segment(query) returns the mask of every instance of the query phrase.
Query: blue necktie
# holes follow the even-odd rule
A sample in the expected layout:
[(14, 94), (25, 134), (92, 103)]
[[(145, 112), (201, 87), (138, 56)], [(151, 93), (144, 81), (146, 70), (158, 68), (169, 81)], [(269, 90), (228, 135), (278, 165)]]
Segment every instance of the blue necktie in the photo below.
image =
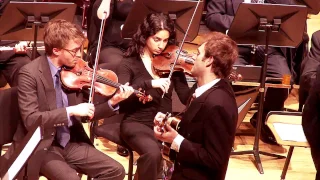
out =
[[(70, 131), (68, 127), (66, 126), (60, 126), (56, 128), (57, 132), (56, 137), (57, 142), (63, 147), (65, 147), (69, 141), (70, 139)], [(55, 84), (56, 98), (57, 108), (60, 108), (65, 107), (64, 102), (63, 104), (62, 91), (60, 80), (60, 70), (56, 73), (55, 78)]]

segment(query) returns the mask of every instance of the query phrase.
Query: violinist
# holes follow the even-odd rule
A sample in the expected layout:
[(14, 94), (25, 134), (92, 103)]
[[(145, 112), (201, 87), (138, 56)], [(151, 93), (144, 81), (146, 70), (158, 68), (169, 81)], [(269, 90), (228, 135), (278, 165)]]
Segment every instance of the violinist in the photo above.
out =
[[(101, 25), (101, 19), (106, 18), (106, 21), (103, 34), (100, 54), (99, 57), (99, 68), (115, 71), (123, 58), (124, 53), (127, 49), (129, 45), (129, 40), (126, 40), (121, 37), (121, 28), (125, 22), (126, 18), (128, 15), (135, 0), (90, 0), (90, 6), (88, 12), (88, 35), (89, 45), (88, 49), (89, 61), (92, 65), (96, 56), (98, 41), (99, 30)], [(123, 116), (120, 114), (111, 117), (105, 120), (103, 125), (108, 125), (107, 122), (121, 121)], [(117, 145), (117, 153), (122, 156), (128, 156), (128, 151), (124, 147)], [(99, 101), (104, 101), (104, 97), (98, 97)]]
[[(172, 99), (171, 99), (173, 88), (175, 88), (181, 102), (185, 104), (189, 96), (189, 88), (185, 76), (183, 72), (175, 72), (170, 80), (166, 75), (161, 76), (155, 73), (153, 66), (153, 62), (154, 56), (160, 55), (168, 45), (174, 45), (176, 34), (175, 35), (174, 24), (170, 17), (161, 13), (156, 14), (149, 14), (139, 26), (137, 31), (133, 36), (132, 40), (123, 60), (119, 66), (117, 72), (120, 83), (128, 82), (136, 89), (140, 88), (145, 89), (147, 94), (149, 94), (153, 97), (153, 101), (143, 104), (139, 102), (135, 96), (131, 96), (120, 104), (120, 112), (125, 114), (120, 126), (121, 136), (123, 139), (133, 150), (137, 152), (140, 156), (137, 162), (137, 170), (136, 174), (139, 180), (155, 180), (160, 172), (161, 168), (162, 156), (160, 151), (161, 143), (154, 137), (153, 128), (153, 119), (158, 111), (165, 112), (172, 112)], [(162, 98), (163, 93), (165, 93), (164, 97)]]
[(116, 113), (118, 103), (125, 99), (133, 93), (133, 89), (128, 86), (121, 86), (119, 90), (108, 102), (96, 106), (90, 103), (83, 103), (83, 92), (66, 90), (62, 86), (60, 79), (60, 70), (65, 66), (73, 68), (78, 61), (77, 60), (81, 55), (80, 50), (85, 38), (82, 32), (76, 25), (64, 20), (54, 20), (47, 23), (44, 29), (44, 40), (46, 56), (41, 56), (22, 68), (19, 73), (18, 100), (21, 115), (24, 125), (19, 127), (15, 134), (16, 140), (10, 148), (7, 154), (7, 158), (13, 151), (25, 134), (24, 132), (29, 129), (40, 116), (42, 117), (42, 122), (44, 129), (44, 137), (29, 160), (28, 169), (28, 175), (30, 179), (37, 179), (40, 173), (47, 178), (52, 180), (69, 179), (79, 179), (76, 169), (94, 178), (101, 179), (123, 180), (125, 173), (122, 165), (108, 156), (94, 148), (94, 147), (86, 134), (80, 121), (80, 117), (87, 117), (93, 120), (99, 119), (110, 116)]
[[(178, 132), (168, 125), (166, 125), (163, 132), (159, 126), (154, 127), (154, 133), (157, 139), (171, 144), (171, 150), (175, 155), (174, 171), (171, 180), (193, 179), (210, 180), (224, 180), (231, 150), (234, 141), (237, 121), (237, 107), (234, 94), (229, 82), (225, 79), (230, 73), (233, 65), (238, 55), (236, 43), (227, 36), (218, 32), (213, 32), (210, 38), (198, 48), (198, 52), (194, 57), (195, 61), (191, 72), (193, 76), (197, 78), (195, 93), (193, 95), (194, 99), (185, 112), (181, 120)], [(155, 117), (154, 122), (157, 126), (166, 115), (160, 112)]]

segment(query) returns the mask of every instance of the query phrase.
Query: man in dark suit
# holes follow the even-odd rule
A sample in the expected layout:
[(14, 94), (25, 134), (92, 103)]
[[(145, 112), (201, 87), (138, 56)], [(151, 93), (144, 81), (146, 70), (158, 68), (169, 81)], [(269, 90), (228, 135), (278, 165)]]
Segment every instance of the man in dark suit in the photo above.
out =
[[(226, 33), (229, 29), (239, 6), (245, 0), (209, 0), (207, 6), (206, 24), (211, 30)], [(291, 63), (288, 63), (286, 55), (287, 53), (286, 48), (277, 48), (269, 47), (268, 54), (267, 75), (268, 77), (281, 78), (286, 74), (292, 75), (292, 68)], [(288, 96), (288, 92), (287, 89), (268, 88), (266, 92), (265, 103), (264, 101), (263, 122), (266, 116), (269, 111), (277, 111), (282, 110), (284, 106), (284, 102)], [(236, 60), (235, 65), (248, 65), (252, 63), (252, 47), (248, 46), (238, 46), (239, 52), (239, 58)], [(274, 144), (275, 140), (272, 134), (265, 124), (262, 129), (261, 140), (268, 143)], [(261, 47), (257, 47), (255, 54), (255, 65), (262, 65), (264, 58), (264, 49)], [(294, 0), (264, 0), (265, 3), (282, 4), (294, 4)], [(255, 126), (256, 124), (256, 114), (250, 122)], [(257, 0), (249, 0), (245, 2), (257, 2)], [(292, 83), (294, 78), (291, 78)]]
[(311, 148), (311, 153), (317, 172), (316, 176), (316, 180), (320, 180), (320, 173), (319, 175), (320, 167), (320, 114), (320, 110), (319, 112), (320, 104), (320, 95), (319, 97), (320, 91), (320, 66), (317, 66), (317, 69), (313, 83), (309, 91), (309, 95), (307, 99), (303, 110), (302, 119), (302, 123), (303, 129), (309, 144)]
[(301, 72), (299, 94), (299, 103), (305, 104), (304, 103), (305, 101), (311, 88), (314, 83), (315, 82), (317, 69), (320, 65), (320, 31), (316, 31), (312, 36), (311, 43), (311, 47), (310, 51), (306, 57), (304, 59), (301, 65)]
[(191, 71), (193, 76), (197, 77), (197, 88), (194, 94), (195, 98), (185, 112), (180, 123), (180, 130), (176, 131), (168, 125), (166, 125), (163, 132), (159, 126), (159, 122), (166, 116), (162, 113), (158, 113), (155, 118), (156, 125), (154, 129), (155, 135), (158, 139), (171, 144), (171, 151), (176, 153), (174, 169), (172, 179), (191, 179), (202, 180), (206, 179), (215, 180), (224, 180), (232, 146), (234, 141), (237, 119), (237, 107), (234, 94), (228, 81), (224, 79), (229, 75), (233, 64), (238, 55), (236, 43), (227, 36), (221, 33), (213, 32), (211, 38), (198, 48), (198, 53), (195, 57), (194, 67)]
[[(64, 20), (55, 20), (48, 23), (44, 30), (44, 40), (46, 56), (41, 56), (22, 68), (19, 73), (18, 98), (20, 111), (24, 126), (20, 126), (15, 134), (14, 142), (11, 148), (15, 148), (28, 130), (41, 115), (44, 129), (43, 139), (38, 146), (29, 161), (28, 168), (28, 175), (30, 179), (37, 179), (40, 173), (51, 180), (60, 179), (80, 179), (77, 175), (77, 170), (94, 178), (101, 179), (123, 179), (125, 175), (123, 166), (111, 158), (94, 148), (91, 142), (86, 134), (80, 121), (80, 117), (85, 117), (97, 119), (110, 116), (115, 114), (117, 104), (124, 99), (133, 93), (133, 89), (128, 86), (121, 86), (119, 91), (107, 102), (96, 106), (90, 103), (83, 103), (83, 94), (79, 91), (69, 91), (62, 88), (60, 78), (60, 70), (64, 67), (73, 67), (77, 64), (78, 59), (81, 54), (80, 50), (85, 38), (80, 29), (75, 25)], [(10, 156), (11, 151), (7, 152)]]

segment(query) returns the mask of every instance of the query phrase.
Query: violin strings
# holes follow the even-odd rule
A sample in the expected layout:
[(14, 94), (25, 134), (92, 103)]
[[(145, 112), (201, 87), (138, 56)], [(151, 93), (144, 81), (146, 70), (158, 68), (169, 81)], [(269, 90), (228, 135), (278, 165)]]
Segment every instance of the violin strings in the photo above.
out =
[[(100, 82), (111, 86), (115, 88), (117, 88), (122, 85), (119, 83), (117, 83), (100, 75), (97, 75), (97, 79), (99, 83)], [(140, 95), (140, 91), (134, 90), (134, 93), (137, 93), (135, 94), (139, 93)], [(90, 73), (91, 76), (92, 72), (90, 71), (84, 70)]]

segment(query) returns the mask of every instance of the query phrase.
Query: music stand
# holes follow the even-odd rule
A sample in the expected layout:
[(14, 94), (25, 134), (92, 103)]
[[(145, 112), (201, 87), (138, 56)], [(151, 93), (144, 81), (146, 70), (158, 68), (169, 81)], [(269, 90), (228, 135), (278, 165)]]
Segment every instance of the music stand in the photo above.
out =
[(27, 134), (20, 143), (18, 147), (10, 157), (4, 164), (4, 165), (1, 170), (0, 175), (0, 179), (5, 180), (13, 180), (17, 175), (20, 171), (22, 167), (26, 164), (24, 179), (28, 179), (27, 172), (27, 162), (30, 157), (40, 142), (43, 138), (42, 117), (40, 116), (36, 121), (35, 123), (30, 129)]
[(49, 21), (53, 19), (64, 19), (68, 21), (72, 22), (74, 17), (76, 8), (76, 4), (71, 3), (35, 2), (10, 2), (6, 7), (1, 17), (0, 22), (1, 26), (0, 31), (0, 40), (33, 41), (32, 55), (32, 59), (35, 59), (37, 48), (36, 46), (37, 40), (43, 40), (43, 28), (45, 24)]
[[(198, 2), (191, 0), (178, 0), (180, 1), (174, 0), (136, 0), (128, 16), (122, 29), (122, 37), (125, 39), (131, 39), (133, 35), (137, 30), (139, 24), (143, 22), (144, 18), (151, 13), (161, 13), (169, 14), (170, 18), (174, 20), (177, 37), (177, 41), (182, 41), (191, 18)], [(201, 0), (188, 33), (186, 40), (192, 42), (198, 34), (202, 13), (204, 6), (203, 0)]]
[(230, 154), (234, 155), (253, 154), (255, 159), (256, 164), (259, 171), (262, 175), (264, 173), (259, 154), (280, 158), (285, 158), (282, 156), (265, 152), (259, 151), (259, 141), (262, 124), (262, 115), (264, 102), (265, 88), (266, 75), (268, 56), (268, 46), (285, 47), (296, 47), (301, 43), (306, 24), (307, 12), (307, 6), (270, 4), (261, 4), (241, 3), (229, 30), (228, 35), (239, 44), (248, 45), (265, 45), (265, 57), (261, 73), (261, 81), (259, 91), (260, 96), (258, 113), (257, 126), (253, 148), (252, 150), (237, 152), (233, 152)]
[(315, 14), (315, 15), (319, 13), (320, 9), (320, 1), (318, 0), (296, 0), (301, 3), (302, 3), (302, 4), (307, 6), (310, 14)]

